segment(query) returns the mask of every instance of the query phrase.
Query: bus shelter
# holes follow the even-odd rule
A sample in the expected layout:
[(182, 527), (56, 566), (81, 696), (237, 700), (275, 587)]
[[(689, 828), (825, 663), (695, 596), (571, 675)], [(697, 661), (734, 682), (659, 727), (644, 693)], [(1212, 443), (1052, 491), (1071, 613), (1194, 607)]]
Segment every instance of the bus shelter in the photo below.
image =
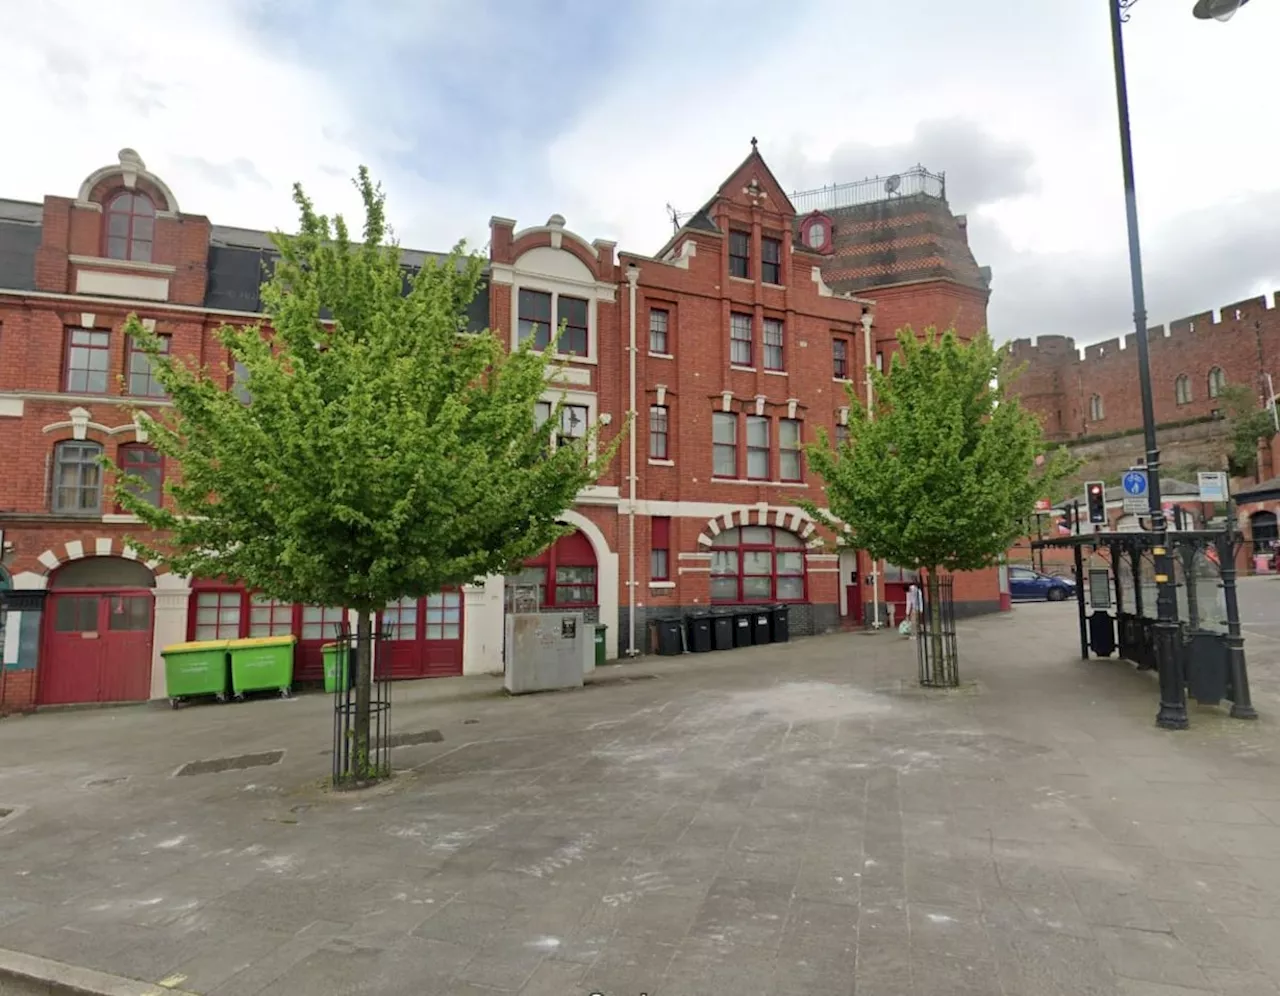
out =
[(1251, 701), (1237, 598), (1235, 556), (1240, 535), (1229, 529), (1167, 531), (1165, 541), (1174, 561), (1177, 596), (1176, 634), (1172, 659), (1163, 662), (1158, 651), (1157, 585), (1154, 556), (1159, 537), (1153, 532), (1093, 532), (1033, 541), (1032, 549), (1071, 549), (1074, 554), (1081, 659), (1116, 657), (1135, 663), (1138, 670), (1173, 669), (1173, 674), (1160, 673), (1162, 688), (1176, 688), (1184, 706), (1188, 695), (1204, 706), (1231, 702), (1230, 716), (1241, 719), (1258, 718)]

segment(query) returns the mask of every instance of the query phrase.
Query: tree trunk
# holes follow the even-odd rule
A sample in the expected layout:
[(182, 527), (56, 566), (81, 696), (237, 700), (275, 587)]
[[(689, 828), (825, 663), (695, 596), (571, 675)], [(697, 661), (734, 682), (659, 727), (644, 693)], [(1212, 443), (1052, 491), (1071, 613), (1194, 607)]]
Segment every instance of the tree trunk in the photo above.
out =
[(928, 599), (927, 610), (930, 616), (929, 629), (929, 638), (931, 642), (931, 652), (934, 663), (935, 677), (946, 677), (949, 684), (950, 670), (943, 658), (943, 639), (941, 621), (941, 608), (939, 594), (940, 589), (936, 567), (929, 567), (927, 571)]
[(355, 679), (356, 699), (356, 710), (354, 724), (354, 780), (359, 783), (373, 778), (370, 747), (371, 702), (373, 667), (373, 641), (372, 636), (373, 612), (361, 608), (358, 612), (357, 635), (357, 651)]

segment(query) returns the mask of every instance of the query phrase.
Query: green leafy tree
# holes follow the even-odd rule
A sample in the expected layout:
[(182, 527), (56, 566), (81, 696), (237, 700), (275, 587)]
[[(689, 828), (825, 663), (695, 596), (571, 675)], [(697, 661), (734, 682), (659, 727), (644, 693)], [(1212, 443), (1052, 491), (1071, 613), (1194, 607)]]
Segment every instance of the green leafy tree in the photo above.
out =
[(428, 262), (408, 284), (386, 222), (384, 196), (362, 167), (357, 182), (366, 212), (362, 236), (354, 240), (343, 218), (319, 216), (299, 185), (293, 190), (301, 221), (297, 237), (275, 236), (281, 258), (262, 292), (267, 325), (223, 326), (217, 334), (244, 373), (236, 386), (225, 369), (199, 369), (160, 351), (160, 342), (132, 316), (126, 329), (153, 362), (157, 378), (174, 401), (170, 413), (155, 421), (140, 413), (156, 449), (181, 466), (181, 480), (166, 483), (172, 507), (154, 507), (130, 491), (137, 479), (123, 478), (119, 502), (156, 532), (132, 540), (141, 549), (188, 575), (231, 578), (274, 599), (354, 609), (358, 615), (354, 779), (360, 783), (385, 773), (368, 770), (372, 632), (375, 613), (397, 598), (422, 596), (508, 570), (541, 551), (566, 531), (556, 520), (601, 473), (617, 446), (598, 442), (599, 426), (578, 439), (553, 441), (561, 411), (537, 425), (536, 406), (546, 387), (551, 350), (539, 354), (526, 345), (510, 354), (492, 332), (466, 333), (466, 309), (478, 291), (483, 261), (457, 247), (444, 263)]
[[(993, 565), (1023, 531), (1038, 497), (1053, 490), (1070, 469), (1071, 460), (1061, 448), (1037, 468), (1037, 456), (1043, 452), (1039, 422), (1004, 391), (1008, 378), (1005, 349), (996, 349), (985, 334), (966, 344), (951, 329), (940, 335), (930, 326), (921, 339), (908, 327), (898, 331), (899, 348), (887, 374), (872, 371), (876, 405), (873, 418), (850, 386), (849, 438), (834, 450), (820, 429), (820, 441), (807, 448), (812, 467), (823, 477), (829, 514), (849, 528), (860, 546), (876, 559), (927, 572), (931, 604), (937, 608), (938, 570), (967, 571)], [(823, 514), (816, 506), (806, 505), (811, 514)]]
[(1260, 405), (1256, 394), (1244, 385), (1232, 384), (1225, 386), (1219, 395), (1229, 421), (1231, 448), (1229, 455), (1230, 468), (1233, 473), (1242, 475), (1253, 474), (1257, 469), (1257, 446), (1260, 441), (1269, 441), (1276, 433), (1274, 421), (1270, 411)]

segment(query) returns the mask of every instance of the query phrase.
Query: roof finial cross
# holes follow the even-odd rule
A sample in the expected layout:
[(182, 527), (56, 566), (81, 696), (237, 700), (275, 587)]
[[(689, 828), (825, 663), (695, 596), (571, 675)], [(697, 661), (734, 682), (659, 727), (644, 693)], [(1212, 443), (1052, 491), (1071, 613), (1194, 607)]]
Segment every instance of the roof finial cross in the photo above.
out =
[(754, 152), (757, 146), (757, 139), (754, 135), (750, 140)]

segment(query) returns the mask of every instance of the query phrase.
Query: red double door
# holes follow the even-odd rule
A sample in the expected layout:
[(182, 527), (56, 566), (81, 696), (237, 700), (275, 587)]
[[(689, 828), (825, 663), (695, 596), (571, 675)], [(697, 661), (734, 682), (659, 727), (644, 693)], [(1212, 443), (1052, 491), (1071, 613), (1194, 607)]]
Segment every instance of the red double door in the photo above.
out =
[(379, 615), (379, 630), (389, 634), (383, 649), (384, 659), (382, 666), (388, 668), (390, 678), (415, 678), (457, 676), (463, 674), (463, 596), (461, 590), (448, 590), (418, 599), (406, 598), (390, 605)]
[(44, 645), (39, 672), (38, 703), (45, 704), (140, 701), (149, 698), (150, 686), (154, 597), (149, 590), (59, 591), (50, 595)]

